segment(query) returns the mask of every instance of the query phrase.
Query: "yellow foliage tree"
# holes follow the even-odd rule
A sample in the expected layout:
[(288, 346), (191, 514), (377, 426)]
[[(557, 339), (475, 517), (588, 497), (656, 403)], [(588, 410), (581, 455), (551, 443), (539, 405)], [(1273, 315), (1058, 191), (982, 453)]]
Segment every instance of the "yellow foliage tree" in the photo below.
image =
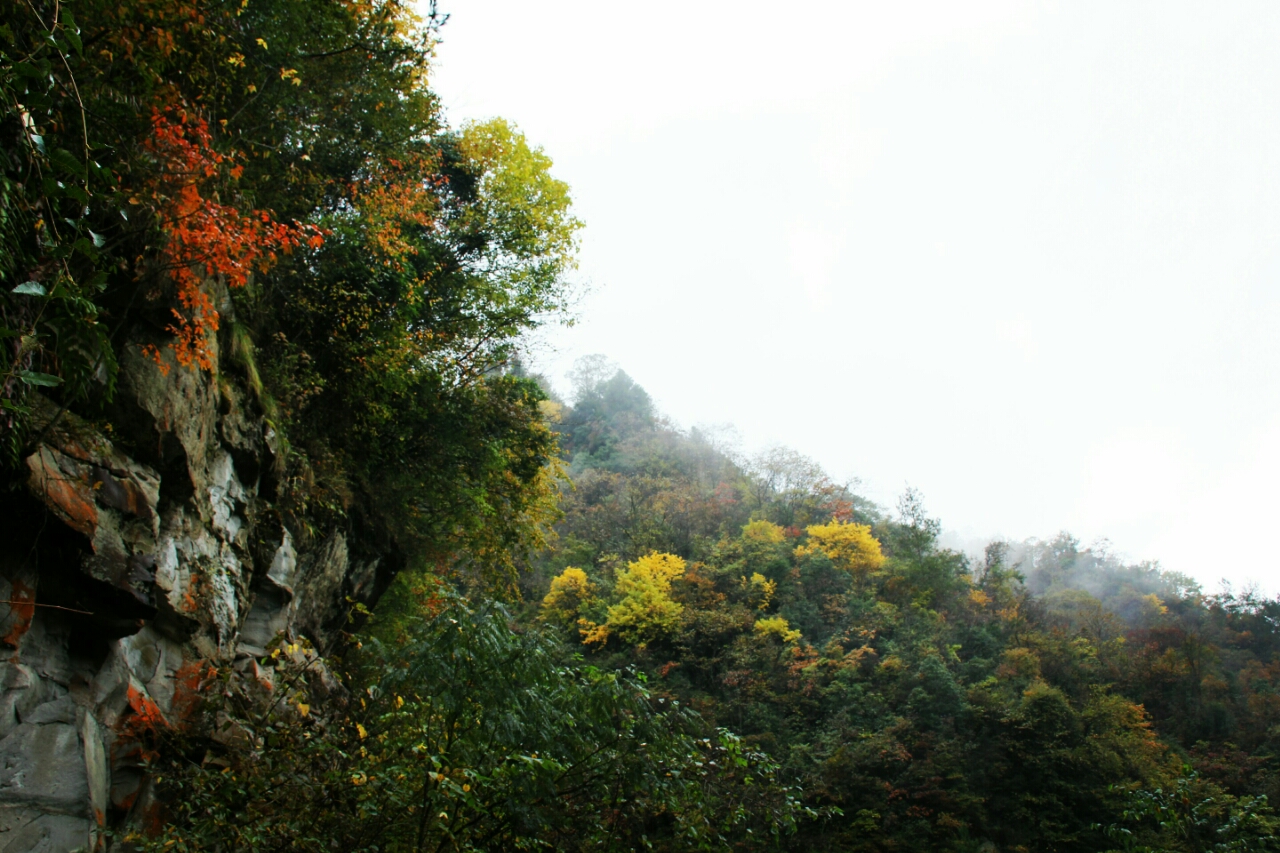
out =
[(767, 636), (776, 636), (784, 643), (788, 644), (798, 639), (802, 635), (799, 630), (791, 629), (787, 620), (782, 615), (758, 619), (755, 623), (754, 630), (759, 634)]
[(560, 295), (547, 287), (554, 276), (575, 266), (577, 234), (583, 223), (572, 215), (568, 185), (550, 175), (551, 160), (540, 147), (530, 145), (522, 132), (502, 118), (464, 124), (458, 139), (458, 149), (466, 165), (479, 176), (478, 202), (465, 211), (465, 226), (470, 233), (487, 233), (497, 237), (482, 265), (494, 282), (516, 286), (519, 299), (538, 290), (539, 298), (552, 301), (555, 309), (568, 303), (555, 301)]
[(682, 605), (671, 598), (671, 582), (685, 574), (686, 562), (678, 556), (654, 552), (628, 564), (628, 568), (617, 576), (615, 590), (620, 597), (617, 603), (608, 608), (607, 625), (611, 634), (615, 633), (627, 642), (642, 644), (674, 631), (683, 610)]
[(766, 520), (756, 520), (748, 523), (742, 529), (742, 537), (745, 542), (756, 544), (776, 545), (782, 543), (786, 536), (784, 529), (778, 525)]
[(742, 577), (741, 584), (747, 594), (749, 601), (754, 604), (757, 610), (767, 610), (776, 592), (777, 582), (768, 579), (756, 571), (749, 579)]
[(552, 579), (549, 592), (542, 601), (541, 615), (544, 621), (560, 624), (571, 624), (577, 622), (581, 606), (593, 600), (595, 587), (581, 568), (568, 567), (559, 575)]
[(806, 528), (808, 541), (796, 548), (796, 557), (804, 557), (817, 553), (825, 554), (837, 567), (850, 572), (859, 579), (881, 568), (885, 561), (879, 541), (872, 535), (870, 525), (842, 522), (834, 518), (830, 523), (823, 525), (812, 525)]

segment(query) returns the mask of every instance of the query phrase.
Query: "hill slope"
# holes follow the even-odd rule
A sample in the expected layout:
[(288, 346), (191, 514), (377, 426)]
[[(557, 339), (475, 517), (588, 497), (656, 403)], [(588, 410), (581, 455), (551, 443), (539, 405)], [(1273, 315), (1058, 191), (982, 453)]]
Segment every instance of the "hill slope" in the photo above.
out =
[[(843, 816), (803, 825), (795, 849), (868, 850), (931, 849), (1097, 850), (1149, 836), (1172, 849), (1207, 849), (1224, 823), (1254, 820), (1255, 796), (1280, 794), (1275, 761), (1280, 719), (1280, 603), (1245, 594), (1204, 595), (1190, 579), (1147, 565), (1126, 565), (1063, 534), (1049, 542), (992, 543), (979, 565), (938, 545), (939, 526), (912, 492), (889, 514), (824, 476), (816, 464), (782, 448), (746, 460), (725, 453), (696, 431), (682, 432), (655, 416), (647, 394), (619, 371), (581, 381), (557, 425), (571, 478), (555, 548), (543, 554), (529, 596), (543, 599), (537, 616), (602, 666), (640, 666), (656, 689), (683, 700), (776, 757), (814, 806), (838, 806)], [(1159, 812), (1155, 793), (1182, 785), (1203, 800), (1196, 815)], [(1258, 836), (1239, 849), (1267, 849)]]

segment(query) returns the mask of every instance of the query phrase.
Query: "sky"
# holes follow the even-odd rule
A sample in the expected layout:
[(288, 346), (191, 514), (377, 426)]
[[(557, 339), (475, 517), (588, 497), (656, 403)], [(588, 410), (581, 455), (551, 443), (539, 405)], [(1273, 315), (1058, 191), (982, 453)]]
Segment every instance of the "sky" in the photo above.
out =
[(1066, 529), (1087, 545), (1105, 537), (1116, 555), (1191, 574), (1214, 592), (1222, 580), (1280, 592), (1280, 556), (1271, 525), (1280, 513), (1280, 56), (1280, 5), (1270, 3), (794, 2), (684, 2), (667, 6), (559, 0), (439, 0), (449, 14), (432, 81), (451, 121), (507, 117), (552, 157), (583, 221), (576, 325), (543, 334), (534, 363), (557, 383), (576, 357), (599, 352), (619, 363), (678, 425), (734, 424), (747, 451), (778, 443), (813, 457), (838, 479), (859, 478), (863, 494), (889, 507), (909, 484), (958, 543), (1050, 536)]

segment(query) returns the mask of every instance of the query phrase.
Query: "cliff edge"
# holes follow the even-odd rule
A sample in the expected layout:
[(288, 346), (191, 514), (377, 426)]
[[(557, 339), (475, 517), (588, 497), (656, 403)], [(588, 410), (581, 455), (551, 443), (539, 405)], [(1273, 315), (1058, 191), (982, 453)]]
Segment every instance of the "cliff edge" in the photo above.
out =
[(217, 675), (254, 678), (271, 689), (272, 673), (259, 659), (273, 639), (306, 640), (321, 653), (333, 649), (355, 603), (373, 604), (404, 561), (394, 543), (361, 530), (348, 519), (320, 521), (283, 511), (276, 505), (282, 462), (279, 438), (242, 383), (219, 374), (160, 364), (132, 345), (124, 349), (114, 413), (102, 423), (90, 423), (43, 400), (37, 401), (38, 440), (17, 480), (0, 494), (0, 599), (8, 604), (0, 623), (0, 853), (107, 849), (107, 828), (154, 818), (157, 808), (146, 777), (139, 727), (180, 726)]

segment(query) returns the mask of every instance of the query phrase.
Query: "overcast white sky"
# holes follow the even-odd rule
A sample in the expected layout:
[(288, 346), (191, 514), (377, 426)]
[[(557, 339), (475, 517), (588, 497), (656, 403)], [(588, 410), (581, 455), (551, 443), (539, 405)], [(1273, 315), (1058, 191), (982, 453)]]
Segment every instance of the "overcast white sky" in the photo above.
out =
[(679, 424), (733, 422), (750, 448), (776, 442), (797, 448), (887, 506), (910, 483), (950, 530), (969, 538), (1049, 536), (1064, 528), (1087, 542), (1107, 536), (1118, 553), (1192, 574), (1213, 590), (1222, 578), (1280, 589), (1280, 565), (1273, 528), (1280, 503), (1280, 4), (1270, 3), (688, 2), (667, 5), (556, 0), (440, 0), (449, 14), (434, 79), (452, 121), (503, 115), (549, 152), (586, 222), (580, 274), (594, 289), (579, 307), (580, 324), (555, 333), (540, 366), (558, 380), (576, 356), (600, 352), (619, 362)]

